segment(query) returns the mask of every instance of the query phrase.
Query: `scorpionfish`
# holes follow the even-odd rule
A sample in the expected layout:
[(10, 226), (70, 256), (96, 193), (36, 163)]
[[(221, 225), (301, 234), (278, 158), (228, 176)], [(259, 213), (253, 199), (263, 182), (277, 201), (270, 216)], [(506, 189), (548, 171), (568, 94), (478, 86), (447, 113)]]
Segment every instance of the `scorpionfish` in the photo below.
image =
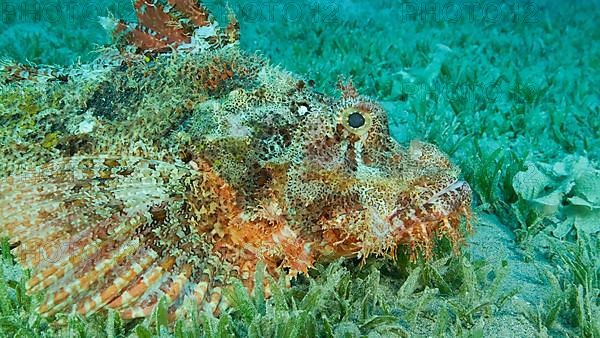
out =
[(251, 290), (258, 265), (274, 276), (294, 276), (308, 271), (316, 262), (329, 262), (340, 257), (364, 258), (370, 255), (393, 255), (400, 245), (412, 254), (430, 256), (437, 237), (447, 237), (454, 243), (460, 242), (462, 225), (471, 213), (471, 190), (447, 156), (432, 144), (415, 141), (403, 147), (390, 136), (385, 112), (379, 104), (359, 94), (351, 82), (339, 82), (340, 97), (328, 97), (316, 91), (313, 83), (270, 64), (264, 57), (239, 49), (239, 24), (231, 12), (228, 25), (221, 28), (206, 7), (196, 0), (134, 0), (137, 24), (106, 17), (101, 23), (112, 32), (115, 43), (100, 50), (96, 61), (67, 67), (26, 65), (5, 61), (0, 68), (0, 236), (7, 237), (13, 254), (22, 266), (31, 270), (27, 292), (44, 294), (37, 311), (45, 316), (76, 312), (86, 316), (112, 308), (125, 319), (148, 317), (161, 299), (166, 299), (170, 315), (177, 315), (189, 307), (218, 314), (227, 308), (226, 288), (236, 279)]

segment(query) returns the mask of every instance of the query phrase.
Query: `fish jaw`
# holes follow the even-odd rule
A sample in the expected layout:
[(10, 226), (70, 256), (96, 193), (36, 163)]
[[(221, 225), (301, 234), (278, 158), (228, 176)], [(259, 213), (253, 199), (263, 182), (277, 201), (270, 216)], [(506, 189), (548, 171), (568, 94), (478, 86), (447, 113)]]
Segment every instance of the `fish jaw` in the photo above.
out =
[(447, 237), (451, 242), (456, 252), (463, 240), (462, 224), (466, 223), (466, 228), (470, 231), (471, 207), (471, 188), (467, 182), (458, 179), (451, 184), (444, 187), (425, 200), (406, 200), (407, 193), (402, 194), (397, 205), (389, 212), (382, 212), (373, 207), (366, 207), (362, 209), (342, 213), (320, 224), (321, 234), (320, 245), (316, 246), (318, 259), (328, 261), (341, 257), (356, 257), (364, 259), (372, 255), (379, 256), (387, 256), (392, 259), (396, 259), (396, 251), (401, 247), (407, 248), (411, 259), (416, 260), (420, 255), (427, 259), (432, 257), (436, 239)]

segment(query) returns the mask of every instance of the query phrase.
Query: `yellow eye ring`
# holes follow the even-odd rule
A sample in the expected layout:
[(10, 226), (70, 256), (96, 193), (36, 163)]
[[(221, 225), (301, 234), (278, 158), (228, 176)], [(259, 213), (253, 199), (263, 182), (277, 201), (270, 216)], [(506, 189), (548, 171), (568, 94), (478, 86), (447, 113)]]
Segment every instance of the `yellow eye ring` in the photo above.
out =
[(353, 107), (349, 107), (341, 111), (339, 118), (339, 123), (343, 125), (346, 129), (352, 133), (360, 136), (367, 132), (373, 124), (373, 119), (371, 113), (367, 111)]

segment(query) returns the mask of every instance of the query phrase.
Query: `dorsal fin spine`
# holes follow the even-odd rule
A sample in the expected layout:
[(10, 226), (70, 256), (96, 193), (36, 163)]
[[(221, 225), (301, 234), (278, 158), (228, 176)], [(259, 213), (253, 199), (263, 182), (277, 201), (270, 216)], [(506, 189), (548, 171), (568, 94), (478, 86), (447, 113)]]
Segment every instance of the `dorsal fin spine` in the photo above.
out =
[[(117, 40), (136, 47), (141, 52), (159, 52), (168, 51), (180, 47), (199, 50), (218, 48), (239, 41), (239, 23), (230, 9), (229, 18), (229, 23), (225, 30), (220, 30), (213, 16), (201, 2), (196, 0), (134, 0), (134, 6), (138, 20), (138, 25), (132, 28), (124, 22), (118, 21), (115, 26), (113, 33)], [(195, 34), (201, 29), (201, 34)]]

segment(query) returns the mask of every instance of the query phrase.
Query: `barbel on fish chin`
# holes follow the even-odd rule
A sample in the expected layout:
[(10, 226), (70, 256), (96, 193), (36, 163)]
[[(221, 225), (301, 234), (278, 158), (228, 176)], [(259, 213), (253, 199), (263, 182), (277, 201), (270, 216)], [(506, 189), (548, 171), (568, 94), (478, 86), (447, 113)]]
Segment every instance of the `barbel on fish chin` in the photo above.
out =
[(326, 262), (342, 256), (394, 255), (397, 246), (406, 245), (414, 256), (421, 252), (429, 258), (435, 238), (445, 234), (456, 245), (460, 240), (460, 220), (470, 215), (471, 190), (459, 177), (460, 171), (433, 145), (416, 141), (404, 148), (390, 137), (385, 112), (378, 104), (358, 94), (351, 82), (340, 82), (341, 98), (326, 97), (313, 90), (311, 83), (269, 64), (263, 57), (241, 51), (237, 45), (239, 25), (232, 15), (226, 28), (221, 30), (208, 11), (194, 0), (137, 0), (134, 4), (138, 18), (138, 25), (106, 18), (102, 23), (114, 32), (117, 47), (106, 47), (94, 63), (66, 68), (25, 66), (13, 63), (2, 64), (0, 98), (2, 159), (0, 163), (0, 235), (7, 236), (19, 263), (32, 270), (28, 292), (46, 292), (38, 311), (45, 315), (75, 311), (85, 315), (114, 308), (125, 319), (149, 316), (160, 299), (166, 298), (172, 317), (195, 304), (215, 314), (228, 307), (222, 293), (235, 277), (252, 290), (254, 273), (260, 261), (272, 275), (305, 273), (316, 261)]

